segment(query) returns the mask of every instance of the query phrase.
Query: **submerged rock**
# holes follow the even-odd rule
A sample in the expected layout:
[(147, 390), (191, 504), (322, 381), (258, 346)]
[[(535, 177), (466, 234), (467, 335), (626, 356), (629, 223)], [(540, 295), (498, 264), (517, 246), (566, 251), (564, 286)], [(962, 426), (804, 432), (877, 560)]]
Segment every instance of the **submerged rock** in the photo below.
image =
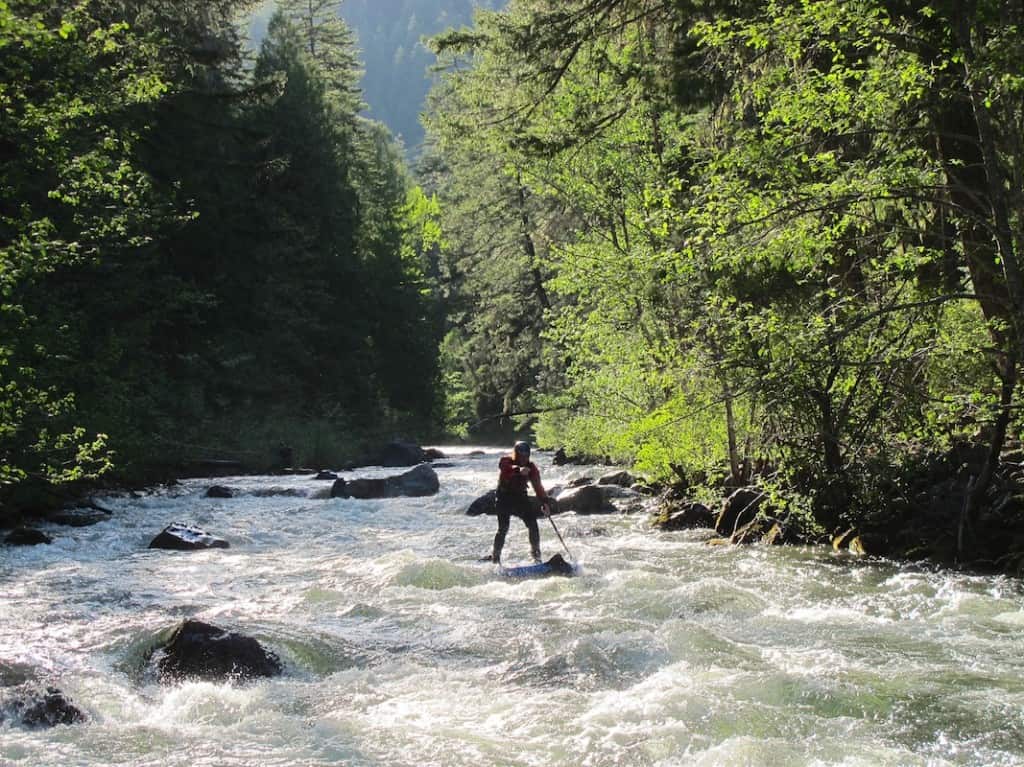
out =
[(34, 668), (26, 664), (18, 662), (0, 660), (0, 688), (16, 687), (25, 684), (34, 679), (36, 675)]
[(403, 474), (390, 477), (369, 479), (361, 478), (348, 481), (341, 479), (336, 480), (331, 490), (331, 497), (366, 499), (401, 497), (421, 497), (435, 495), (439, 489), (438, 476), (432, 467), (424, 463)]
[(275, 485), (270, 487), (254, 489), (250, 494), (257, 497), (307, 497), (308, 493), (304, 488), (284, 487)]
[(210, 535), (198, 527), (177, 523), (173, 523), (164, 528), (149, 544), (149, 549), (157, 549), (187, 551), (215, 548), (229, 548), (229, 544), (226, 540)]
[(26, 686), (18, 692), (0, 715), (0, 722), (4, 719), (4, 713), (27, 728), (47, 728), (59, 725), (70, 725), (86, 721), (86, 715), (76, 706), (57, 688), (34, 689)]
[(220, 485), (212, 485), (207, 490), (204, 497), (213, 498), (226, 499), (234, 497), (234, 491), (228, 487)]
[(175, 631), (166, 645), (161, 648), (161, 654), (156, 665), (158, 677), (164, 682), (190, 678), (199, 678), (209, 680), (244, 679), (259, 677), (273, 677), (281, 674), (282, 666), (279, 659), (275, 654), (264, 649), (256, 639), (234, 632), (230, 632), (203, 622), (189, 619), (183, 622)]
[(74, 527), (81, 527), (90, 526), (108, 520), (110, 517), (109, 513), (104, 512), (93, 509), (67, 509), (54, 512), (46, 516), (47, 521), (57, 524)]
[(4, 540), (5, 544), (12, 545), (26, 546), (52, 543), (52, 538), (41, 531), (33, 528), (20, 527), (13, 530)]

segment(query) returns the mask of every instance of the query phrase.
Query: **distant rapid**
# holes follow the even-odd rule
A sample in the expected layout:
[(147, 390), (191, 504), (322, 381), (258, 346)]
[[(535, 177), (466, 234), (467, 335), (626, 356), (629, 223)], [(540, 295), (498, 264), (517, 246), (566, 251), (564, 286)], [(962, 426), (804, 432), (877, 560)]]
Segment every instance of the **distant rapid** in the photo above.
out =
[[(0, 725), (0, 765), (274, 766), (347, 765), (583, 766), (638, 765), (1024, 765), (1024, 592), (1019, 581), (853, 559), (820, 547), (708, 547), (699, 533), (658, 533), (644, 514), (554, 518), (583, 575), (511, 582), (477, 559), (490, 550), (496, 519), (464, 516), (468, 504), (494, 485), (499, 449), (459, 447), (439, 463), (440, 493), (428, 498), (313, 500), (308, 495), (328, 485), (305, 476), (227, 477), (215, 481), (237, 491), (229, 500), (203, 497), (213, 480), (190, 480), (156, 494), (103, 498), (112, 518), (87, 528), (48, 528), (53, 545), (0, 549), (0, 663), (57, 685), (89, 718), (84, 724), (31, 731), (9, 721)], [(284, 676), (243, 684), (196, 682), (161, 686), (146, 670), (145, 655), (160, 635), (188, 616), (253, 636), (284, 661)], [(172, 521), (192, 523), (230, 541), (231, 549), (191, 553), (147, 550), (148, 541)], [(544, 453), (536, 457), (546, 486), (600, 473), (595, 467), (553, 467)], [(504, 553), (508, 563), (529, 559), (525, 527), (514, 518)], [(544, 557), (563, 550), (550, 525), (541, 520)], [(403, 470), (369, 468), (341, 476), (386, 476)]]

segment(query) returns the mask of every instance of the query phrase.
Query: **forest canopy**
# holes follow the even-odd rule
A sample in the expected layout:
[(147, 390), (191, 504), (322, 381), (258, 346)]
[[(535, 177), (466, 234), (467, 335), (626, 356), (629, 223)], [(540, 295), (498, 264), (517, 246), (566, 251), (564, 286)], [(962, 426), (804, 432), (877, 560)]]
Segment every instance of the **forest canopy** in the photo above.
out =
[(57, 484), (116, 470), (136, 475), (189, 458), (239, 456), (252, 468), (271, 464), (277, 445), (293, 447), (298, 461), (325, 462), (354, 449), (360, 436), (429, 429), (436, 407), (438, 309), (426, 275), (421, 198), (387, 129), (358, 115), (363, 108), (354, 38), (329, 1), (280, 3), (254, 61), (246, 56), (239, 29), (250, 2), (85, 1), (0, 3), (0, 65), (6, 74), (0, 97), (0, 324), (0, 487), (7, 496), (29, 480)]
[(447, 247), (444, 258), (451, 313), (442, 352), (447, 379), (462, 386), (465, 420), (524, 413), (544, 444), (632, 463), (657, 477), (742, 485), (753, 478), (807, 499), (815, 525), (833, 526), (880, 508), (899, 490), (892, 478), (966, 440), (989, 449), (967, 503), (968, 518), (984, 497), (1008, 434), (1019, 432), (1024, 296), (1021, 274), (1024, 52), (1020, 5), (994, 2), (654, 2), (650, 0), (514, 0), (504, 12), (478, 12), (474, 25), (433, 39), (445, 73), (433, 93), (427, 121)]

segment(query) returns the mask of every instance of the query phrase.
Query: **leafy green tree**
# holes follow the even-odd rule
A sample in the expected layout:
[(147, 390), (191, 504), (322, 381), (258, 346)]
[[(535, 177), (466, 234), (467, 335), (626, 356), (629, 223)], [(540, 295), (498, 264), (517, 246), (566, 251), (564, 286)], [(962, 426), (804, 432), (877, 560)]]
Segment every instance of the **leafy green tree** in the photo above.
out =
[[(639, 461), (658, 473), (711, 474), (727, 458), (726, 480), (740, 484), (755, 472), (772, 475), (813, 497), (824, 528), (865, 513), (882, 501), (878, 481), (929, 450), (942, 450), (980, 423), (991, 425), (989, 462), (976, 483), (971, 503), (980, 504), (1016, 410), (1021, 317), (1015, 169), (1020, 166), (1014, 13), (985, 2), (960, 5), (812, 2), (662, 4), (623, 0), (558, 3), (522, 0), (500, 14), (478, 13), (476, 27), (451, 32), (435, 43), (450, 59), (429, 123), (452, 179), (468, 179), (478, 157), (560, 211), (563, 223), (535, 261), (552, 307), (543, 326), (546, 353), (564, 362), (567, 373), (546, 390), (533, 381), (527, 396), (542, 397), (549, 411), (539, 424), (543, 441)], [(444, 198), (450, 252), (473, 254), (447, 277), (453, 293), (480, 307), (494, 261), (457, 222), (457, 192)], [(462, 354), (498, 323), (486, 319), (451, 346)]]
[(78, 4), (13, 2), (0, 4), (0, 63), (5, 73), (0, 124), (0, 312), (0, 481), (5, 490), (28, 477), (58, 483), (97, 474), (110, 466), (104, 435), (88, 434), (76, 412), (74, 392), (62, 370), (78, 354), (73, 312), (61, 313), (53, 286), (74, 283), (103, 259), (138, 247), (162, 215), (147, 177), (133, 163), (133, 151), (143, 137), (132, 115), (163, 94), (166, 84), (154, 59), (154, 38), (137, 32), (99, 3)]

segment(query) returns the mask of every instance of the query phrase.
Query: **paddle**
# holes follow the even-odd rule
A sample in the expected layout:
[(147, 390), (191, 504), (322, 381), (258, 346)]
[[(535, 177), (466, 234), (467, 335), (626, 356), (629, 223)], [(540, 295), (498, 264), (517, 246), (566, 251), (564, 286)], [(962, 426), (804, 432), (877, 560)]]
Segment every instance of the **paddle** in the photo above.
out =
[(575, 559), (566, 545), (564, 540), (553, 520), (548, 510), (548, 504), (542, 502), (541, 509), (551, 524), (557, 536), (566, 552), (571, 560)]

